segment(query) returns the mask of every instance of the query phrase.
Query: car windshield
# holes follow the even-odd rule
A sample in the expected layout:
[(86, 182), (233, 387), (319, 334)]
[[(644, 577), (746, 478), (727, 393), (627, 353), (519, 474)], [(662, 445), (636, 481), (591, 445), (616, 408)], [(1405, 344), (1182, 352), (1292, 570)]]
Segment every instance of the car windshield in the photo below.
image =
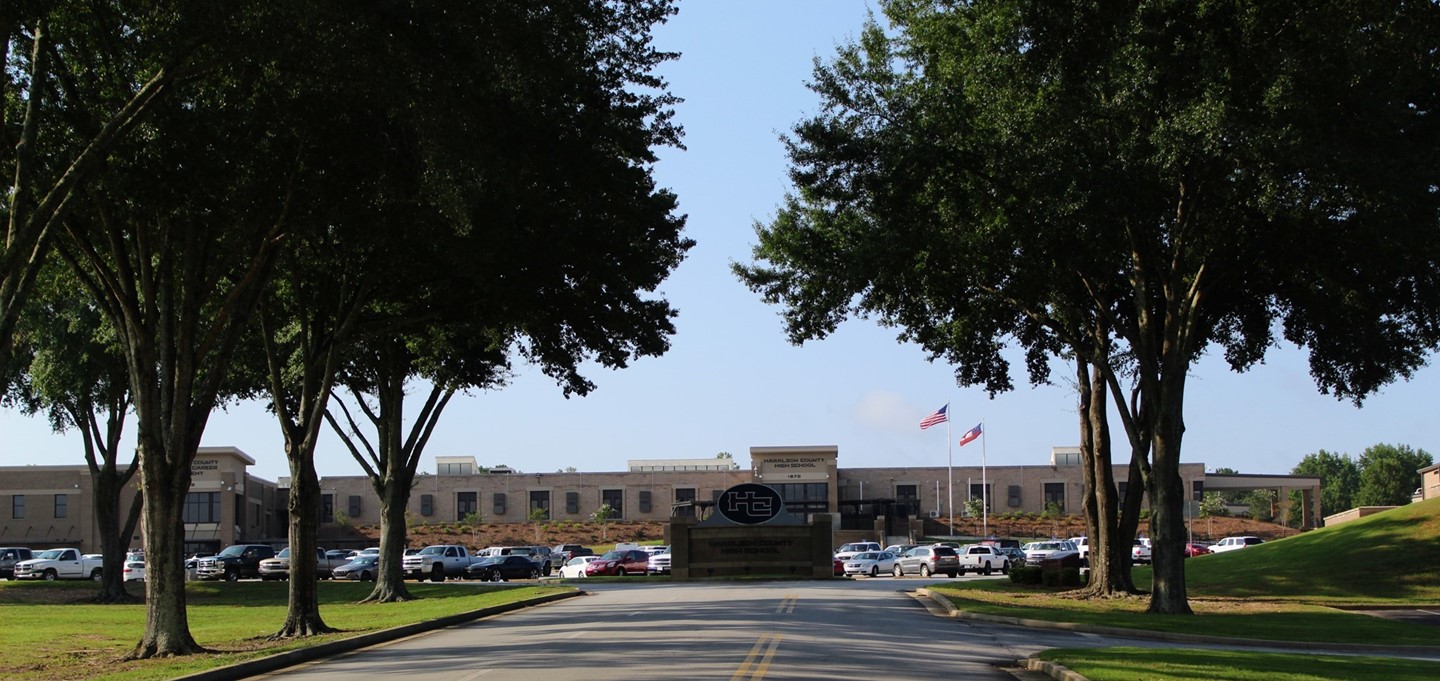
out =
[(442, 546), (430, 546), (419, 551), (419, 555), (443, 555), (445, 548)]
[(503, 561), (505, 557), (493, 556), (491, 557), (487, 557), (471, 565), (492, 565)]
[(290, 555), (290, 550), (288, 546), (279, 552), (276, 556), (278, 558), (288, 558)]
[(589, 562), (594, 557), (576, 557), (567, 562), (566, 565), (573, 566), (579, 565), (583, 565)]
[(355, 565), (372, 565), (378, 563), (378, 557), (371, 555), (365, 555), (356, 558), (351, 563)]
[(225, 557), (234, 557), (243, 555), (246, 549), (245, 545), (234, 545), (224, 549), (217, 555)]
[(601, 556), (602, 559), (607, 560), (619, 560), (624, 559), (627, 555), (629, 551), (613, 550), (607, 552)]
[(955, 549), (947, 546), (938, 546), (934, 548), (934, 554), (938, 556), (953, 556), (957, 555)]
[(854, 555), (853, 557), (854, 560), (872, 560), (878, 557), (878, 554), (874, 552), (864, 552)]
[(35, 557), (38, 559), (58, 559), (63, 554), (63, 550), (56, 549), (54, 550), (48, 550), (40, 553)]

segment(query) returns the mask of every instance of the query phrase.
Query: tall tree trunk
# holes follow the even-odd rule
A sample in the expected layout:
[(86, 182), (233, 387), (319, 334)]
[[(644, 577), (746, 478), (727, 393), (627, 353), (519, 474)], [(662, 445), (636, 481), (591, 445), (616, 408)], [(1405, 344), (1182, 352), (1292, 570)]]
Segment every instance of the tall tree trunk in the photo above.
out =
[(143, 495), (137, 492), (132, 497), (126, 510), (123, 524), (119, 516), (122, 503), (123, 481), (111, 475), (92, 475), (92, 482), (95, 492), (93, 503), (101, 542), (101, 550), (104, 557), (101, 590), (94, 600), (98, 603), (137, 603), (139, 598), (129, 593), (125, 586), (123, 567), (133, 534), (138, 523), (143, 505)]
[(1151, 497), (1151, 507), (1153, 578), (1152, 598), (1148, 611), (1157, 614), (1193, 614), (1188, 604), (1183, 548), (1186, 536), (1183, 510), (1186, 499), (1183, 481), (1179, 473), (1179, 458), (1184, 427), (1179, 395), (1183, 389), (1183, 379), (1172, 379), (1172, 385), (1167, 386), (1168, 398), (1160, 406), (1154, 438), (1153, 462), (1148, 487)]
[(146, 593), (147, 620), (144, 635), (131, 655), (132, 660), (162, 656), (195, 654), (205, 651), (194, 639), (188, 627), (183, 560), (184, 537), (183, 510), (191, 482), (190, 462), (194, 456), (177, 456), (181, 461), (169, 463), (166, 448), (146, 433), (142, 420), (140, 443), (142, 492), (145, 496), (143, 507), (147, 556)]
[[(1081, 395), (1080, 404), (1082, 442), (1081, 453), (1087, 491), (1084, 497), (1084, 510), (1090, 546), (1089, 553), (1089, 583), (1082, 593), (1096, 598), (1135, 592), (1129, 569), (1129, 542), (1121, 525), (1113, 472), (1111, 442), (1107, 412), (1108, 406), (1106, 380), (1103, 369), (1097, 366), (1092, 375), (1086, 362), (1077, 360), (1077, 377)], [(1117, 548), (1124, 546), (1123, 558)], [(1133, 530), (1128, 536), (1133, 538)]]
[(379, 574), (372, 592), (360, 602), (397, 602), (411, 600), (415, 598), (408, 590), (404, 582), (402, 570), (402, 559), (408, 536), (405, 514), (409, 498), (408, 486), (403, 489), (392, 481), (382, 484), (377, 482), (376, 489), (381, 505), (381, 526)]
[(300, 637), (335, 632), (324, 621), (319, 612), (317, 550), (318, 523), (320, 507), (320, 488), (312, 457), (291, 455), (290, 460), (292, 483), (288, 503), (290, 561), (288, 587), (288, 605), (286, 618), (280, 629), (271, 636), (272, 640), (290, 637)]

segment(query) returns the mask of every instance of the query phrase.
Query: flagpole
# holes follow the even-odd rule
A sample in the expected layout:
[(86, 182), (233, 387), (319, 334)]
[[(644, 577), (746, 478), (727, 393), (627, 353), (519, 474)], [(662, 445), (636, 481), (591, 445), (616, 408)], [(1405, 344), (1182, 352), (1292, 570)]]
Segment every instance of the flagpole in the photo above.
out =
[(988, 527), (988, 488), (987, 467), (986, 444), (986, 430), (984, 427), (984, 421), (982, 418), (981, 425), (982, 457), (982, 498), (983, 534), (984, 538), (989, 536)]
[(947, 404), (947, 417), (946, 421), (947, 429), (947, 494), (948, 500), (947, 504), (949, 511), (949, 535), (954, 536), (953, 477), (953, 440), (951, 428), (951, 420), (948, 413), (948, 402)]

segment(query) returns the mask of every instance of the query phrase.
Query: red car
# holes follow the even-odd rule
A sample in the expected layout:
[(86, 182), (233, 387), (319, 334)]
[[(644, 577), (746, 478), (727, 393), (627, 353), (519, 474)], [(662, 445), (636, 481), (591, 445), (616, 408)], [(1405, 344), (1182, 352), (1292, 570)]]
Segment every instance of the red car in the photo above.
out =
[(1187, 543), (1184, 547), (1184, 556), (1187, 558), (1202, 555), (1210, 554), (1212, 552), (1208, 545), (1199, 543)]
[(600, 576), (624, 576), (629, 574), (646, 575), (649, 563), (649, 556), (645, 551), (633, 550), (615, 550), (607, 552), (587, 565), (585, 569), (587, 577)]
[(834, 562), (834, 576), (845, 576), (844, 561), (835, 557)]

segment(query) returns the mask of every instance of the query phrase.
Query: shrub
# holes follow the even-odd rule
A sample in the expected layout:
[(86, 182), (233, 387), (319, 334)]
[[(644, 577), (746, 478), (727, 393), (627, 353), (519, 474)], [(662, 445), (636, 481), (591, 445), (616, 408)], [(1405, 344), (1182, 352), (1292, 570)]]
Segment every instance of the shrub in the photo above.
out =
[(1060, 575), (1061, 586), (1077, 587), (1086, 585), (1086, 580), (1082, 578), (1081, 572), (1079, 568), (1072, 567), (1062, 568)]
[(1042, 581), (1042, 572), (1039, 567), (1031, 566), (1015, 566), (1010, 569), (1009, 577), (1012, 582), (1018, 584), (1040, 584)]

